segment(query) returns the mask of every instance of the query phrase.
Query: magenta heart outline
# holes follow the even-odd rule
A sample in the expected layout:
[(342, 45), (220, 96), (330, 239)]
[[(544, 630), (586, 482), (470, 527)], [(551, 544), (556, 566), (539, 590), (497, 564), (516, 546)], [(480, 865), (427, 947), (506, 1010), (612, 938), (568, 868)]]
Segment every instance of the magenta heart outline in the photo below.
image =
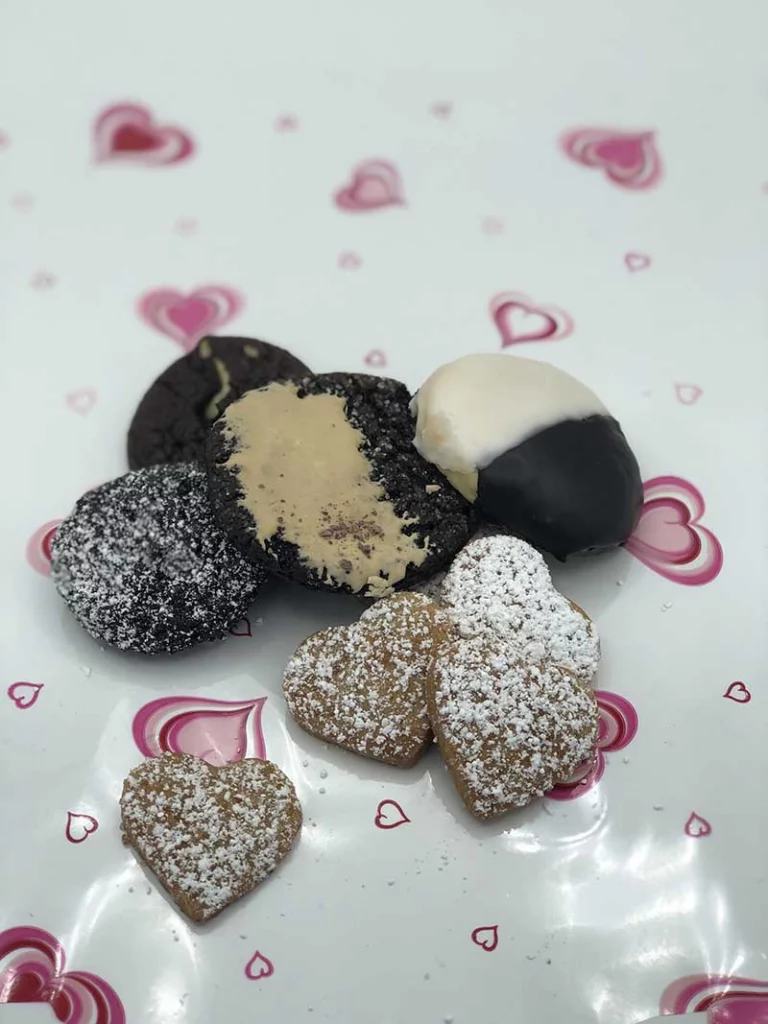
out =
[(498, 925), (486, 926), (479, 926), (472, 931), (471, 936), (471, 941), (485, 952), (492, 952), (498, 947)]
[[(244, 969), (245, 976), (250, 980), (261, 980), (270, 977), (274, 974), (274, 965), (270, 959), (257, 950), (249, 960)], [(259, 969), (255, 971), (256, 965), (259, 965)]]
[(33, 707), (36, 703), (45, 684), (34, 683), (26, 681), (18, 681), (10, 685), (7, 689), (7, 695), (19, 710), (27, 710)]
[(398, 170), (390, 161), (382, 159), (372, 159), (362, 163), (353, 169), (348, 183), (334, 193), (334, 200), (338, 208), (347, 212), (364, 212), (405, 204), (402, 181)]
[[(656, 133), (650, 130), (633, 132), (612, 128), (590, 127), (581, 127), (565, 132), (560, 138), (560, 148), (568, 158), (584, 166), (600, 169), (613, 184), (629, 190), (647, 190), (657, 185), (663, 176), (663, 167), (656, 143)], [(627, 158), (634, 150), (634, 159), (630, 163)], [(619, 159), (619, 154), (623, 155), (625, 159)]]
[[(723, 694), (723, 698), (728, 699), (737, 704), (745, 704), (750, 702), (752, 698), (751, 692), (742, 681), (733, 681), (727, 688)], [(743, 697), (734, 696), (736, 694), (743, 694)]]
[(190, 754), (201, 758), (216, 766), (247, 758), (266, 759), (266, 745), (261, 724), (263, 708), (267, 698), (263, 697), (245, 701), (228, 701), (187, 696), (158, 698), (142, 706), (133, 718), (132, 731), (134, 742), (144, 756), (153, 757), (166, 752)]
[[(667, 985), (662, 994), (659, 1005), (661, 1013), (665, 1015), (705, 1012), (716, 1005), (741, 999), (768, 1000), (768, 981), (730, 975), (701, 973), (683, 976)], [(731, 1024), (752, 1024), (749, 1018), (741, 1021), (734, 1017)]]
[(50, 556), (53, 539), (58, 528), (63, 520), (58, 518), (45, 523), (32, 534), (27, 543), (25, 553), (28, 564), (39, 574), (45, 576), (50, 576)]
[[(65, 829), (65, 837), (68, 842), (76, 845), (84, 842), (87, 838), (98, 830), (99, 826), (98, 820), (91, 815), (83, 812), (77, 812), (67, 811), (67, 823)], [(83, 834), (79, 838), (75, 836), (74, 831), (75, 826), (79, 826), (83, 830)]]
[(123, 1005), (114, 989), (102, 977), (86, 971), (65, 972), (66, 958), (64, 949), (55, 937), (39, 927), (23, 926), (8, 929), (0, 933), (0, 1003), (29, 1002), (49, 1003), (54, 1011), (57, 1019), (65, 1024), (125, 1024), (126, 1018)]
[(689, 816), (685, 824), (684, 829), (685, 834), (692, 838), (698, 839), (708, 837), (712, 832), (712, 827), (709, 821), (694, 811)]
[[(140, 104), (120, 103), (105, 108), (94, 123), (95, 162), (99, 163), (118, 162), (157, 166), (172, 165), (190, 158), (195, 150), (195, 145), (190, 135), (181, 128), (171, 125), (162, 125), (157, 123), (150, 108)], [(131, 151), (114, 149), (114, 140), (118, 131), (126, 127), (133, 127), (153, 138), (155, 144), (151, 149)]]
[[(411, 822), (411, 820), (407, 815), (398, 801), (388, 798), (379, 801), (374, 820), (374, 825), (381, 830), (389, 830), (394, 829)], [(390, 819), (386, 812), (388, 808), (393, 808), (399, 817)]]
[(245, 305), (245, 298), (233, 288), (223, 285), (204, 285), (186, 294), (170, 288), (153, 289), (141, 296), (137, 303), (137, 313), (146, 324), (162, 333), (181, 346), (185, 352), (190, 352), (205, 334), (214, 332), (227, 324), (242, 311)]
[[(721, 572), (724, 562), (723, 549), (715, 534), (700, 523), (706, 509), (704, 498), (694, 485), (679, 477), (666, 475), (653, 478), (643, 484), (644, 502), (638, 525), (626, 544), (626, 549), (640, 561), (655, 572), (673, 582), (689, 586), (700, 586), (712, 582)], [(663, 546), (665, 536), (681, 528), (686, 529), (688, 542), (685, 549), (675, 551)], [(643, 536), (643, 523), (653, 516), (650, 530), (646, 525), (646, 536)], [(659, 528), (659, 513), (665, 514)]]
[[(558, 307), (537, 303), (525, 294), (517, 292), (505, 292), (494, 296), (490, 301), (489, 306), (490, 314), (502, 339), (502, 349), (525, 342), (546, 341), (558, 341), (570, 335), (574, 329), (574, 322), (568, 314)], [(539, 332), (515, 334), (509, 320), (516, 310), (520, 310), (527, 316), (533, 315), (543, 318), (546, 322)]]

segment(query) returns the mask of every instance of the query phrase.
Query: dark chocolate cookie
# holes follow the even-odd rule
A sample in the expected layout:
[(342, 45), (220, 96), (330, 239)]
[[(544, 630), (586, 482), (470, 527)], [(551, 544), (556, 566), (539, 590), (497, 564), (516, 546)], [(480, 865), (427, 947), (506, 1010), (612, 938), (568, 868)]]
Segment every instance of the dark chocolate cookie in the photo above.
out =
[(450, 561), (468, 538), (472, 523), (471, 506), (414, 447), (409, 393), (403, 384), (390, 379), (360, 374), (333, 373), (294, 383), (276, 383), (249, 393), (230, 406), (210, 431), (207, 448), (212, 502), (220, 525), (248, 559), (308, 586), (377, 597), (431, 576)]
[(261, 387), (274, 380), (302, 378), (311, 372), (302, 362), (285, 350), (269, 343), (248, 338), (210, 336), (202, 339), (192, 351), (176, 361), (155, 380), (138, 406), (128, 432), (128, 462), (131, 470), (155, 464), (203, 461), (205, 437), (212, 423), (230, 403), (249, 390)]
[(98, 641), (126, 650), (148, 653), (172, 652), (225, 636), (229, 628), (243, 616), (266, 577), (264, 570), (245, 561), (216, 525), (210, 507), (205, 473), (198, 465), (156, 466), (132, 472), (86, 493), (58, 529), (52, 549), (51, 575), (58, 591), (77, 620)]

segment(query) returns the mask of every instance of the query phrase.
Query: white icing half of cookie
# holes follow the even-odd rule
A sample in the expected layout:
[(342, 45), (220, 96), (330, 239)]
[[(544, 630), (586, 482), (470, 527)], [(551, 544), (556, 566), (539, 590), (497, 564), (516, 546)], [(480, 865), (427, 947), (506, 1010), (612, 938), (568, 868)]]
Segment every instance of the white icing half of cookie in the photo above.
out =
[(468, 355), (440, 367), (426, 380), (411, 402), (411, 410), (416, 418), (415, 447), (424, 458), (450, 474), (472, 474), (488, 465), (496, 458), (539, 432), (566, 420), (579, 420), (595, 415), (609, 415), (608, 410), (591, 390), (567, 373), (551, 365), (533, 360), (498, 353)]

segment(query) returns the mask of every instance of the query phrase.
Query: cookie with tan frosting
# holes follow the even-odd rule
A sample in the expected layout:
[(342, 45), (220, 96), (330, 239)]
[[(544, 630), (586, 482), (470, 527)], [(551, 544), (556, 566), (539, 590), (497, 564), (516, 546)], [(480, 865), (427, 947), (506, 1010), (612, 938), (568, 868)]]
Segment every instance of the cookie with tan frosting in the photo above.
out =
[(471, 506), (413, 446), (409, 393), (403, 384), (387, 378), (335, 372), (294, 383), (276, 383), (248, 393), (228, 407), (210, 432), (207, 450), (210, 490), (218, 522), (245, 557), (283, 576), (313, 587), (377, 597), (429, 577), (446, 565), (470, 536)]
[(430, 745), (432, 736), (426, 708), (425, 685), (427, 671), (436, 645), (447, 637), (447, 619), (427, 597), (414, 593), (401, 593), (377, 602), (352, 625), (327, 628), (305, 639), (288, 663), (283, 684), (287, 705), (298, 725), (322, 740), (385, 763), (403, 767), (411, 766)]

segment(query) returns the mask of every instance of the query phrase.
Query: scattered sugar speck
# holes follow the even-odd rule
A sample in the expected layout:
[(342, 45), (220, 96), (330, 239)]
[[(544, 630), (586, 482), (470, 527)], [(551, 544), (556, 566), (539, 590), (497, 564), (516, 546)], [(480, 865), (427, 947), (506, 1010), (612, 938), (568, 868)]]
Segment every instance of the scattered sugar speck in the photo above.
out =
[(326, 769), (322, 769), (319, 773), (320, 778), (325, 779), (328, 777), (328, 772)]

